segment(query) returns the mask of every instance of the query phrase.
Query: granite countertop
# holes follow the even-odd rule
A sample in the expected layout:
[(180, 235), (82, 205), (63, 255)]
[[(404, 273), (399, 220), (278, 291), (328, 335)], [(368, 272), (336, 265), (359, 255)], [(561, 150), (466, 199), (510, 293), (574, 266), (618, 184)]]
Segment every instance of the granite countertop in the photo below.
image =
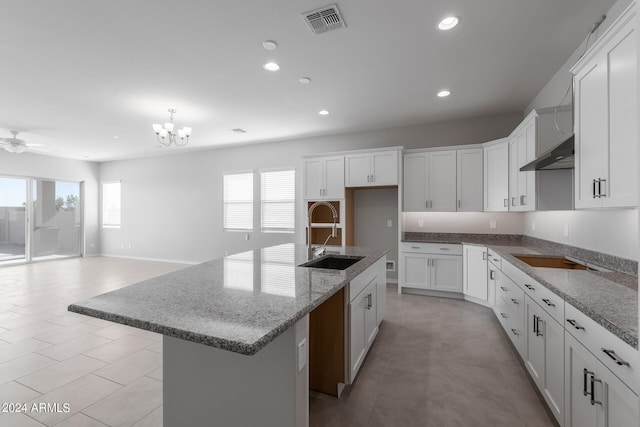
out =
[(253, 355), (342, 288), (363, 271), (387, 253), (386, 249), (351, 247), (332, 248), (333, 253), (366, 257), (345, 270), (332, 270), (302, 267), (297, 266), (307, 261), (307, 245), (283, 244), (233, 255), (196, 265), (92, 298), (69, 306), (70, 311), (163, 334), (246, 355)]
[(553, 248), (528, 245), (516, 236), (508, 235), (503, 236), (497, 235), (464, 235), (440, 233), (407, 233), (402, 240), (409, 242), (426, 242), (469, 244), (486, 246), (498, 253), (506, 261), (523, 271), (544, 286), (634, 348), (638, 348), (638, 277), (616, 271), (596, 271), (533, 267), (516, 258), (515, 255), (544, 256), (564, 257), (566, 255)]

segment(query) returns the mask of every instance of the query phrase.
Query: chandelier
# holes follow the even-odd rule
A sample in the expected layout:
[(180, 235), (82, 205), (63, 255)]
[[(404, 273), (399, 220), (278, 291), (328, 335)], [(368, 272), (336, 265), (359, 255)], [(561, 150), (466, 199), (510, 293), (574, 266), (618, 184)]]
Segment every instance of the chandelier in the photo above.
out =
[(165, 147), (169, 147), (172, 143), (176, 146), (183, 146), (187, 144), (192, 131), (191, 127), (184, 127), (174, 132), (173, 114), (178, 111), (174, 109), (168, 109), (170, 116), (170, 121), (165, 123), (164, 126), (160, 124), (153, 124), (153, 129), (156, 135), (158, 142)]

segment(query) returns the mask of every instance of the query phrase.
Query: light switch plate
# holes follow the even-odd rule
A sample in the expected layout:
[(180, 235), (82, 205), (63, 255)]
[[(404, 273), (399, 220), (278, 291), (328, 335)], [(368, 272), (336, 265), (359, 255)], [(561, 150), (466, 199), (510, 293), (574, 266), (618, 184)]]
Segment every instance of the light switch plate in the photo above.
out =
[(298, 372), (301, 372), (303, 370), (307, 363), (307, 343), (306, 338), (299, 343), (298, 344)]
[(419, 219), (418, 222), (418, 227), (424, 227), (424, 221), (421, 219)]
[(392, 220), (387, 220), (387, 227), (392, 227)]
[(564, 236), (567, 237), (569, 236), (569, 225), (565, 224), (564, 227)]
[(497, 222), (495, 220), (491, 220), (490, 223), (490, 228), (492, 229), (496, 229), (497, 227)]

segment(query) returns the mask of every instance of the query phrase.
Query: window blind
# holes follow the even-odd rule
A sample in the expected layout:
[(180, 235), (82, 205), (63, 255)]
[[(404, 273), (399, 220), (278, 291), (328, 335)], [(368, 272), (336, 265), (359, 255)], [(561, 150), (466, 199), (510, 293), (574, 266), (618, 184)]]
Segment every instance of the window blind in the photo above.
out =
[(278, 232), (293, 233), (295, 228), (295, 169), (272, 171), (265, 171), (261, 172), (261, 232)]
[(102, 183), (102, 227), (121, 227), (121, 183), (119, 182)]
[(253, 227), (253, 173), (236, 173), (234, 174), (226, 174), (223, 176), (224, 194), (224, 199), (223, 203), (224, 207), (224, 230), (252, 231)]

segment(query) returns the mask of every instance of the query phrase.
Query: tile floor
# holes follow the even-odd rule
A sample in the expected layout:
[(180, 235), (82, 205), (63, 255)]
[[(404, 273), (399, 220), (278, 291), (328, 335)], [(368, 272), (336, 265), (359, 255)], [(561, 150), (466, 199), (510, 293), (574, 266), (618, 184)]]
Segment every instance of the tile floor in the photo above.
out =
[[(26, 403), (29, 409), (36, 403), (68, 403), (71, 411), (0, 414), (0, 426), (20, 427), (25, 426), (140, 426), (158, 427), (162, 425), (162, 338), (156, 334), (68, 312), (68, 304), (148, 278), (179, 269), (185, 265), (111, 258), (93, 257), (0, 268), (0, 402)], [(310, 402), (310, 425), (317, 426), (553, 426), (515, 353), (490, 310), (461, 301), (397, 294), (395, 286), (389, 286), (387, 317), (355, 383), (340, 399), (313, 393)]]

